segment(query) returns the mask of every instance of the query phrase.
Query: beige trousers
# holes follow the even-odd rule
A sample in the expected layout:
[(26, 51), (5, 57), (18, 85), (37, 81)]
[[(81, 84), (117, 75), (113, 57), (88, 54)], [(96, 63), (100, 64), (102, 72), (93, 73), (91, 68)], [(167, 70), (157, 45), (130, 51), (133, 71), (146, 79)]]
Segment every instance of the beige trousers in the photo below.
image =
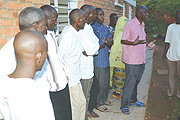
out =
[(85, 120), (86, 103), (86, 99), (85, 99), (83, 91), (81, 85), (81, 83), (78, 84), (78, 85), (70, 87), (70, 98), (71, 104), (72, 116), (72, 120)]
[(171, 61), (167, 59), (168, 68), (169, 74), (169, 82), (168, 91), (167, 92), (168, 96), (173, 96), (174, 95), (174, 91), (176, 82), (175, 80), (177, 74), (178, 77), (177, 86), (177, 97), (180, 98), (180, 61)]

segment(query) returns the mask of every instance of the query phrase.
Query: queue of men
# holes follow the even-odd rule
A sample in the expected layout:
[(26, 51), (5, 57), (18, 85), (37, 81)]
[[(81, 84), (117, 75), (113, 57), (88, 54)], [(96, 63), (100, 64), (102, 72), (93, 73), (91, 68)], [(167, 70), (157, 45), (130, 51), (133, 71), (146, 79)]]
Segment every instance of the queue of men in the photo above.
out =
[[(54, 8), (49, 5), (44, 5), (40, 8), (32, 7), (28, 7), (22, 10), (19, 16), (19, 26), (20, 32), (13, 38), (4, 45), (0, 52), (0, 116), (0, 120), (72, 120), (83, 120), (94, 117), (95, 118), (100, 116), (92, 110), (95, 108), (103, 112), (109, 111), (106, 105), (112, 106), (112, 104), (108, 99), (110, 76), (108, 45), (112, 45), (112, 36), (107, 27), (103, 24), (104, 20), (104, 11), (100, 8), (96, 8), (90, 5), (84, 5), (79, 9), (72, 10), (69, 15), (70, 24), (64, 27), (58, 39), (56, 39), (54, 31), (57, 24), (58, 13)], [(123, 60), (126, 66), (127, 70), (129, 76), (125, 76), (129, 79), (125, 82), (125, 95), (123, 92), (123, 97), (120, 108), (124, 114), (130, 114), (129, 106), (135, 106), (144, 107), (145, 104), (137, 100), (137, 87), (144, 69), (145, 59), (146, 36), (144, 30), (144, 25), (143, 21), (148, 17), (148, 9), (144, 6), (140, 6), (137, 10), (134, 22), (128, 23), (125, 27), (126, 32), (123, 34), (122, 43), (124, 47)], [(133, 26), (138, 28), (139, 31), (133, 32), (134, 28), (130, 29), (129, 24), (138, 24), (141, 26)], [(135, 55), (133, 59), (127, 57), (127, 54)], [(133, 49), (133, 51), (126, 51), (127, 47)], [(149, 46), (154, 48), (153, 43), (150, 43)], [(138, 56), (139, 62), (136, 58), (138, 53)], [(134, 70), (138, 68), (140, 72)], [(144, 53), (142, 57), (142, 52)]]

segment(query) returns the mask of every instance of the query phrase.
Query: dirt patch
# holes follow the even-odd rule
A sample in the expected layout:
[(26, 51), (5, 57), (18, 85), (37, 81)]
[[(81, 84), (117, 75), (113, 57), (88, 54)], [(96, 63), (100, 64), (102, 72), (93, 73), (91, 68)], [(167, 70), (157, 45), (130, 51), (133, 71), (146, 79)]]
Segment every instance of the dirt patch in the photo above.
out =
[[(146, 117), (145, 119), (148, 120), (177, 120), (177, 117), (180, 116), (180, 99), (179, 99), (175, 96), (171, 97), (168, 97), (167, 95), (168, 81), (168, 74), (161, 74), (164, 73), (166, 72), (162, 72), (162, 71), (167, 71), (167, 66), (166, 62), (162, 61), (162, 57), (164, 50), (164, 45), (163, 39), (160, 39), (156, 38), (156, 43), (159, 47), (159, 50), (154, 53), (153, 60), (153, 67), (152, 78), (149, 93), (147, 106)], [(151, 41), (155, 39), (153, 37), (149, 35), (148, 37), (148, 41)], [(156, 71), (160, 70), (162, 73), (160, 73)], [(176, 95), (176, 93), (174, 94)]]

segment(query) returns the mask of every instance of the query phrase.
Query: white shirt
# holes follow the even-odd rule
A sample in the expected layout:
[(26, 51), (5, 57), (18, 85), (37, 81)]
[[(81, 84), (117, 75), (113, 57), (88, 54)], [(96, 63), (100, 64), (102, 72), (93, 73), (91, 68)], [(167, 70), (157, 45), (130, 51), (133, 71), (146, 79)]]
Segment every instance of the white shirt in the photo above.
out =
[(80, 58), (82, 51), (83, 53), (82, 47), (79, 41), (78, 37), (78, 33), (74, 27), (70, 25), (66, 25), (63, 30), (58, 39), (59, 43), (59, 56), (62, 62), (65, 66), (65, 72), (68, 78), (69, 82), (69, 87), (71, 87), (77, 85), (79, 83), (80, 83), (81, 76), (80, 71)]
[(5, 75), (11, 74), (15, 69), (16, 65), (16, 58), (14, 54), (14, 46), (13, 48), (14, 37), (8, 41), (2, 48), (0, 51), (0, 78)]
[(84, 27), (84, 29), (83, 29), (78, 32), (80, 39), (80, 41), (83, 47), (84, 51), (86, 51), (86, 52), (88, 56), (86, 56), (82, 54), (81, 57), (80, 61), (81, 61), (80, 67), (82, 79), (91, 79), (94, 75), (94, 70), (93, 59), (93, 55), (97, 55), (98, 54), (99, 46), (99, 40), (96, 36), (93, 31), (93, 29), (90, 24), (89, 26), (87, 23), (86, 23)]
[(57, 40), (56, 40), (54, 32), (52, 31), (47, 30), (47, 35), (45, 35), (46, 39), (48, 43), (48, 55), (51, 55), (48, 57), (51, 57), (51, 61), (49, 62), (53, 62), (54, 66), (54, 68), (53, 69), (56, 75), (57, 81), (55, 82), (53, 78), (52, 71), (53, 70), (49, 69), (47, 70), (48, 75), (46, 76), (48, 76), (48, 80), (50, 84), (51, 89), (49, 90), (52, 91), (61, 90), (65, 88), (67, 84), (67, 78), (65, 74), (65, 72), (63, 68), (63, 64), (61, 62), (58, 57), (58, 53)]
[(166, 55), (169, 60), (172, 61), (179, 61), (180, 59), (180, 25), (176, 24), (170, 24), (168, 27), (165, 40), (166, 43), (170, 43), (170, 45), (168, 51), (167, 50), (167, 55)]
[(49, 89), (47, 89), (46, 84), (42, 84), (48, 82), (42, 82), (38, 83), (38, 82), (29, 78), (16, 78), (16, 79), (5, 76), (1, 81), (0, 84), (0, 119), (9, 120), (55, 120), (54, 115), (53, 109), (50, 98), (49, 97)]

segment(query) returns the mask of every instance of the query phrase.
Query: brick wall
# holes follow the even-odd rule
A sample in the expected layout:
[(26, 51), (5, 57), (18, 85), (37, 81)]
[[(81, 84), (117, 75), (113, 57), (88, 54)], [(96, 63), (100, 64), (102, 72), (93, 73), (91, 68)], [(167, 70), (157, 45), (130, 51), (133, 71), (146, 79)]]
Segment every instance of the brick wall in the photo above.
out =
[(10, 39), (18, 32), (19, 32), (18, 21), (18, 16), (19, 14), (22, 9), (30, 6), (39, 7), (44, 4), (50, 4), (50, 0), (0, 0), (0, 50), (4, 44)]
[[(116, 13), (118, 16), (119, 17), (123, 15), (123, 8), (118, 6), (115, 6), (114, 4), (114, 0), (78, 0), (78, 5), (79, 9), (83, 4), (89, 4), (95, 6), (93, 7), (97, 7), (102, 8), (105, 14), (104, 24), (106, 25), (109, 24), (109, 17), (111, 13)], [(129, 15), (129, 3), (124, 4), (126, 5), (125, 8), (126, 8), (125, 15), (128, 19)], [(123, 5), (124, 1), (123, 3), (124, 0), (118, 0), (118, 4), (119, 3)], [(134, 16), (133, 10), (132, 12), (133, 14), (131, 15), (133, 16), (132, 19)], [(135, 8), (134, 6), (133, 9)]]

